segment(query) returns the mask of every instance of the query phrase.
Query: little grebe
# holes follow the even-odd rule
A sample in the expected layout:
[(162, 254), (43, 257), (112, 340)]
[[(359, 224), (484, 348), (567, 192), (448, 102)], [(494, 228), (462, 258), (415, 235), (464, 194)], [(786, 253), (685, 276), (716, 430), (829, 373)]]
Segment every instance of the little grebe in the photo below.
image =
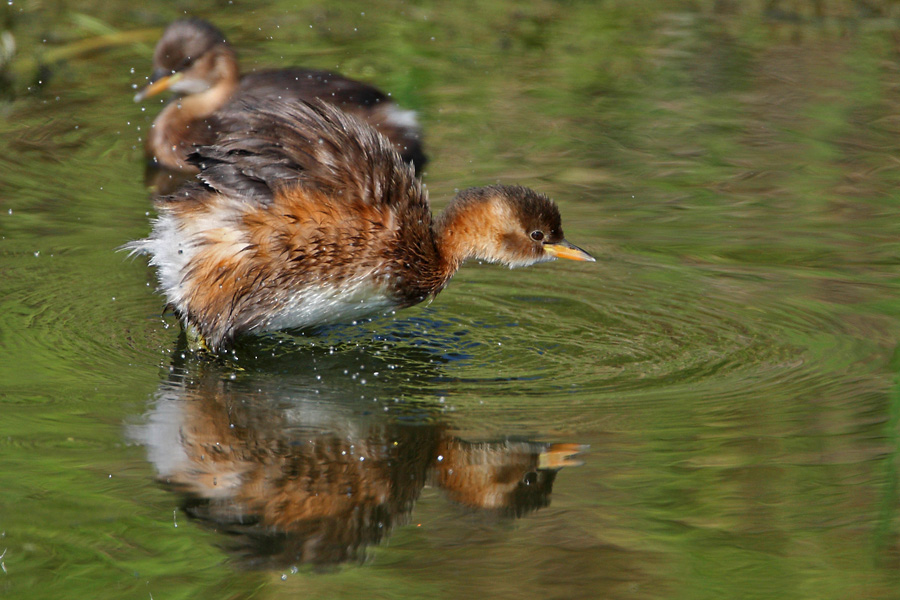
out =
[(559, 210), (549, 198), (525, 187), (496, 185), (462, 191), (437, 218), (432, 218), (426, 191), (386, 138), (369, 126), (329, 105), (267, 101), (250, 106), (237, 103), (222, 114), (229, 128), (213, 145), (201, 147), (190, 157), (201, 170), (197, 179), (156, 203), (159, 214), (149, 238), (126, 245), (134, 253), (147, 253), (158, 270), (161, 290), (191, 334), (197, 334), (209, 349), (216, 351), (239, 333), (313, 326), (351, 320), (417, 304), (439, 293), (464, 260), (470, 257), (517, 267), (558, 258), (593, 261), (590, 255), (564, 240)]
[(406, 162), (413, 162), (419, 173), (426, 162), (420, 139), (421, 135), (414, 111), (401, 109), (384, 93), (373, 86), (326, 71), (297, 68), (263, 71), (240, 75), (236, 55), (219, 30), (207, 22), (197, 19), (185, 19), (170, 24), (155, 48), (153, 62), (154, 70), (148, 85), (135, 96), (136, 102), (169, 89), (178, 95), (156, 118), (146, 141), (146, 154), (162, 167), (195, 173), (197, 168), (186, 159), (196, 146), (212, 143), (224, 125), (215, 114), (233, 98), (252, 104), (267, 98), (294, 101), (324, 100), (368, 122), (388, 137)]

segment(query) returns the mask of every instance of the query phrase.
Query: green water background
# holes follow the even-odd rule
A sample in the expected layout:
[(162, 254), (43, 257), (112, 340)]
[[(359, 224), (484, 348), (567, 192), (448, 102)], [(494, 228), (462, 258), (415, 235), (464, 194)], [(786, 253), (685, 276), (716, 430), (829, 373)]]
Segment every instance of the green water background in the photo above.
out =
[[(174, 6), (117, 2), (11, 1), (0, 7), (0, 23), (15, 39), (16, 54), (5, 66), (0, 113), (0, 596), (12, 598), (460, 598), (898, 598), (898, 333), (900, 66), (900, 9), (892, 2), (297, 2), (189, 2)], [(590, 444), (584, 465), (559, 472), (549, 506), (517, 520), (492, 519), (456, 506), (434, 488), (425, 488), (407, 523), (368, 551), (368, 560), (320, 572), (312, 568), (247, 570), (228, 549), (226, 535), (188, 520), (177, 496), (160, 484), (146, 448), (127, 433), (147, 420), (169, 388), (179, 326), (163, 313), (150, 268), (115, 249), (148, 232), (152, 206), (143, 182), (141, 141), (160, 105), (130, 100), (149, 73), (152, 47), (165, 23), (185, 14), (213, 19), (239, 51), (245, 70), (291, 64), (331, 69), (375, 83), (420, 116), (430, 160), (424, 181), (438, 210), (458, 188), (496, 182), (524, 184), (549, 194), (560, 204), (568, 239), (598, 256), (597, 264), (547, 264), (515, 272), (489, 265), (468, 264), (434, 303), (318, 340), (273, 335), (213, 370), (213, 376), (290, 398), (300, 389), (351, 403), (351, 414), (398, 405), (420, 407), (466, 440), (530, 439)]]

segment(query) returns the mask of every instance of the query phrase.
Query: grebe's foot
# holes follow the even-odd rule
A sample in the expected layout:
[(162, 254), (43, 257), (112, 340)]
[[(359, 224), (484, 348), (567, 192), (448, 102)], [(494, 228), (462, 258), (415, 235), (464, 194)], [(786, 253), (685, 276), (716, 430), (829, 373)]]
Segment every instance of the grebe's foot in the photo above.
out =
[(590, 446), (581, 444), (569, 443), (552, 444), (543, 452), (539, 455), (538, 464), (538, 469), (559, 469), (569, 466), (579, 466), (583, 465), (584, 461), (579, 459), (578, 455), (588, 450)]
[(187, 324), (184, 329), (186, 337), (188, 349), (194, 352), (200, 352), (213, 353), (208, 346), (204, 337), (197, 327), (192, 324)]

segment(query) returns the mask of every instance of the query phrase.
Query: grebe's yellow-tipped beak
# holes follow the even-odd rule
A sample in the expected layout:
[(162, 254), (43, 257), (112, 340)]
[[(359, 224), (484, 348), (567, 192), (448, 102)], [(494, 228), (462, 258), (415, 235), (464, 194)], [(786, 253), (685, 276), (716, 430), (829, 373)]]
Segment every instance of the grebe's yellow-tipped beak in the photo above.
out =
[(543, 245), (545, 251), (556, 258), (567, 259), (579, 261), (587, 261), (594, 262), (595, 260), (592, 256), (583, 250), (564, 240), (557, 243), (547, 243)]
[(133, 97), (135, 102), (139, 102), (146, 98), (153, 96), (168, 89), (183, 76), (181, 72), (177, 72), (169, 75), (164, 75), (159, 77), (155, 76), (151, 78), (151, 82)]

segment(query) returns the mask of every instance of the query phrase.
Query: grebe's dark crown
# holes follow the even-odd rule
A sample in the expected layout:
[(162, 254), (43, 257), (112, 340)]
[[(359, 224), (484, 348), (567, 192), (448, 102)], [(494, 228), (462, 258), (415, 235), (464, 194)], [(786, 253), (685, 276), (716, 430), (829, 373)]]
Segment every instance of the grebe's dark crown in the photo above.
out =
[(228, 45), (224, 34), (217, 28), (208, 22), (200, 19), (191, 18), (174, 21), (167, 27), (154, 52), (154, 67), (169, 74), (189, 68), (192, 63), (218, 45)]

